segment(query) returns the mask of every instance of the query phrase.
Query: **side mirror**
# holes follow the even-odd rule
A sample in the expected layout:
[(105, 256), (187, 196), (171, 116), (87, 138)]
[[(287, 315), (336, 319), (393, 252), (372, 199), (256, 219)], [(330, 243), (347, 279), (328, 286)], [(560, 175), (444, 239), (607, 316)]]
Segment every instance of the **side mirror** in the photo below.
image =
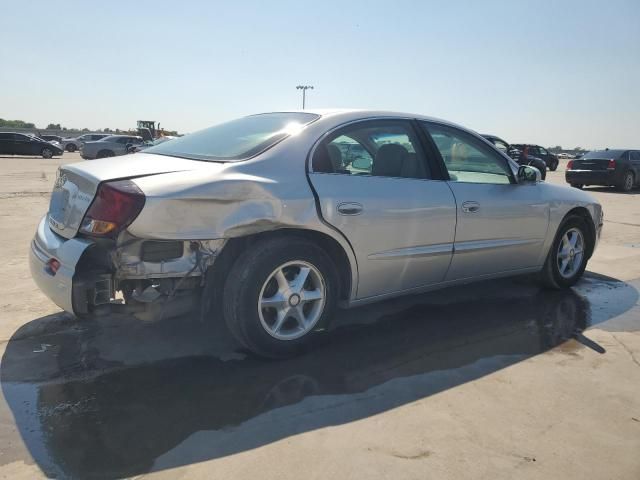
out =
[(541, 172), (536, 168), (532, 166), (527, 165), (523, 165), (518, 168), (517, 177), (518, 183), (537, 183), (541, 181)]

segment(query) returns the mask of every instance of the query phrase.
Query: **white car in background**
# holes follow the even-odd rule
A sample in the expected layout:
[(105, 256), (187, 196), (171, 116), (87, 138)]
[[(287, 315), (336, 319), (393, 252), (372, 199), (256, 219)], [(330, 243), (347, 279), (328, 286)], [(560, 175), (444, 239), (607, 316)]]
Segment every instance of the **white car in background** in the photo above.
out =
[(83, 144), (87, 142), (99, 140), (106, 137), (111, 134), (95, 134), (86, 134), (73, 138), (63, 138), (62, 148), (68, 152), (74, 152), (80, 149)]
[(80, 150), (80, 154), (83, 159), (88, 160), (111, 157), (128, 154), (131, 148), (143, 143), (142, 137), (138, 136), (124, 135), (109, 135), (97, 141), (87, 142), (82, 145)]

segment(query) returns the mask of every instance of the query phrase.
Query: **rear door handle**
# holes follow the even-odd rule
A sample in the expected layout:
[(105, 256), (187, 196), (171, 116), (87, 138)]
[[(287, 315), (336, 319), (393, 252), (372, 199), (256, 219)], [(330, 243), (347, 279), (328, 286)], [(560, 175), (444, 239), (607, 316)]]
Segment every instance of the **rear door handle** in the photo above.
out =
[(475, 213), (479, 211), (480, 209), (480, 205), (478, 202), (472, 201), (466, 201), (462, 203), (461, 208), (463, 212), (468, 213)]
[(359, 203), (355, 202), (346, 202), (338, 204), (337, 209), (338, 213), (342, 215), (358, 215), (362, 213), (363, 209), (363, 205)]

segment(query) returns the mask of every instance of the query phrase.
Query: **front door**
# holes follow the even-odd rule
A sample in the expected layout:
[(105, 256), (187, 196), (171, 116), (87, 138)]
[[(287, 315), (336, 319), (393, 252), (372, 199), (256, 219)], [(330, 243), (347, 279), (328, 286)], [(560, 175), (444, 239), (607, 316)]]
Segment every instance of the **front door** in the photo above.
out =
[(322, 217), (346, 237), (352, 246), (357, 260), (359, 277), (357, 291), (357, 299), (413, 289), (443, 281), (451, 260), (455, 230), (456, 212), (454, 197), (446, 182), (432, 179), (431, 170), (410, 121), (392, 120), (371, 120), (358, 122), (332, 132), (316, 148), (313, 155), (310, 180), (318, 196)]
[(35, 154), (35, 150), (38, 143), (30, 137), (26, 135), (20, 134), (15, 134), (14, 141), (14, 150), (15, 154), (22, 155), (31, 155)]
[(454, 280), (508, 272), (539, 266), (549, 221), (549, 203), (543, 196), (538, 184), (517, 184), (506, 158), (480, 140), (458, 128), (425, 121), (422, 125), (430, 135), (441, 156), (450, 177), (448, 183), (455, 196), (458, 216), (453, 258), (446, 280)]

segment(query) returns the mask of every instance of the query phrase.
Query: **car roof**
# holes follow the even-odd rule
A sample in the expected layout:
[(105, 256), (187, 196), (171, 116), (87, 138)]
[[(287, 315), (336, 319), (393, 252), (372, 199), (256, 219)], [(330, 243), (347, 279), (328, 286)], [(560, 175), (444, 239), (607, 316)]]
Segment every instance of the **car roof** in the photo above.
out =
[(621, 155), (625, 153), (631, 149), (602, 149), (600, 150), (592, 150), (586, 153), (591, 154), (597, 154), (616, 155)]
[(328, 108), (324, 109), (286, 110), (256, 113), (255, 115), (274, 113), (309, 113), (318, 115), (324, 120), (328, 120), (337, 124), (360, 120), (382, 118), (415, 119), (429, 121), (447, 125), (471, 132), (477, 135), (480, 135), (471, 129), (449, 121), (435, 117), (428, 116), (420, 114), (394, 111), (363, 109), (349, 109)]

